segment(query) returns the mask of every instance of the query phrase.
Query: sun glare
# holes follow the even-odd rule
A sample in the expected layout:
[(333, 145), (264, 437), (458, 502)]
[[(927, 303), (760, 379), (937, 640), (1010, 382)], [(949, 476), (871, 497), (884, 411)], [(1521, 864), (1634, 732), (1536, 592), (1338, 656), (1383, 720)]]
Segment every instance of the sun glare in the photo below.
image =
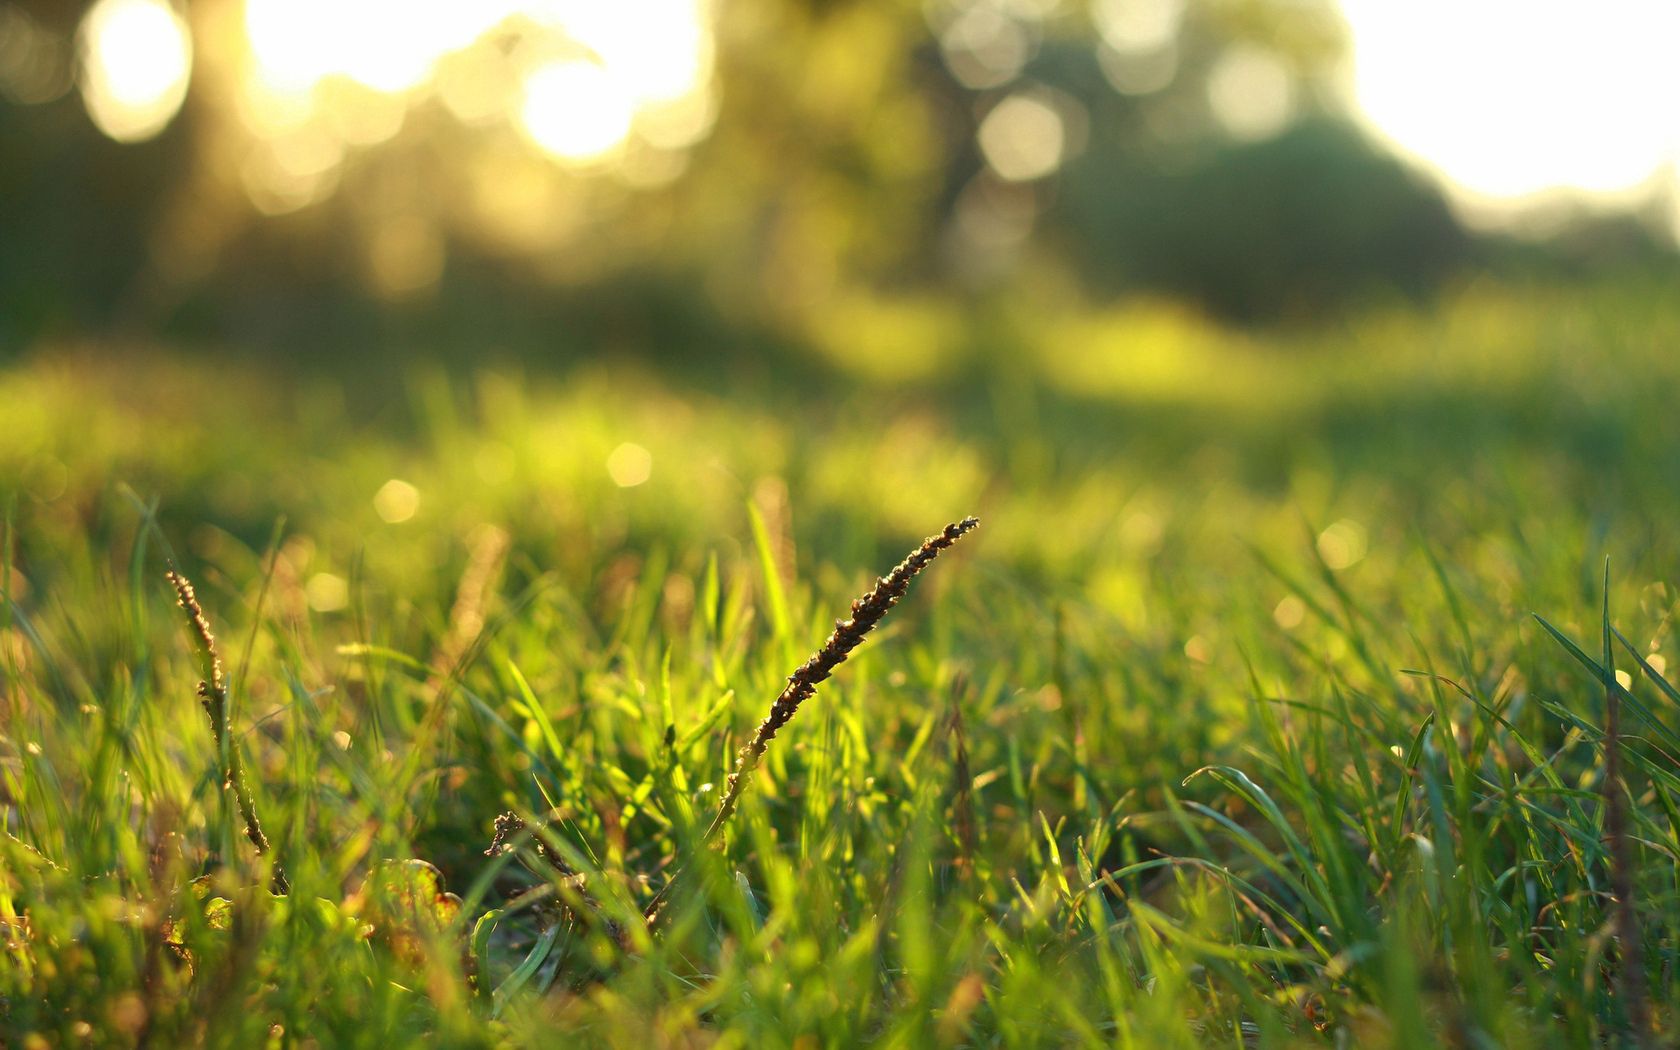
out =
[(621, 0), (615, 3), (563, 3), (549, 7), (551, 19), (620, 78), (639, 103), (671, 102), (690, 94), (708, 73), (712, 57), (709, 31), (694, 0)]
[(169, 124), (184, 103), (192, 64), (192, 45), (187, 27), (173, 9), (161, 0), (101, 0), (86, 14), (79, 31), (80, 85), (83, 101), (92, 120), (107, 136), (121, 142), (138, 142), (155, 136)]
[(1593, 6), (1518, 0), (1426, 0), (1402, 5), (1386, 0), (1343, 0), (1342, 7), (1352, 33), (1356, 100), (1366, 119), (1401, 149), (1444, 176), (1466, 203), (1488, 205), (1562, 189), (1605, 198), (1637, 194), (1680, 158), (1680, 127), (1672, 108), (1680, 93), (1680, 66), (1672, 56), (1680, 34), (1680, 6), (1639, 0), (1610, 0)]
[(589, 60), (561, 60), (538, 67), (526, 77), (519, 117), (521, 128), (538, 147), (559, 160), (586, 164), (608, 155), (625, 141), (632, 127), (635, 111), (634, 101), (622, 83), (608, 68)]
[(405, 0), (245, 0), (245, 28), (259, 75), (272, 87), (304, 92), (326, 77), (339, 75), (374, 90), (394, 94), (417, 88), (428, 80), (437, 61), (448, 52), (467, 46), (507, 15), (508, 5)]
[(469, 4), (435, 0), (245, 0), (243, 25), (251, 56), (242, 91), (245, 123), (262, 141), (278, 140), (312, 124), (326, 126), (348, 145), (365, 145), (397, 132), (406, 107), (432, 93), (464, 124), (479, 126), (501, 122), (513, 126), (542, 154), (569, 166), (597, 166), (620, 157), (633, 136), (656, 150), (681, 149), (703, 137), (711, 122), (712, 25), (708, 0), (632, 0), (607, 4), (562, 0), (483, 0)]

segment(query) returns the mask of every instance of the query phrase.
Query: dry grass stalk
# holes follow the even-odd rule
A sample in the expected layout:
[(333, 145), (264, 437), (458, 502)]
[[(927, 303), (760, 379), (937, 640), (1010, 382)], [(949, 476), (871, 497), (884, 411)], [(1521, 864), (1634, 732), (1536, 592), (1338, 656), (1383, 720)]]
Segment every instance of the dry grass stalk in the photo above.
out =
[(447, 631), (432, 659), (432, 670), (440, 679), (447, 678), (473, 646), (483, 632), (496, 583), (510, 546), (510, 538), (507, 532), (493, 525), (485, 525), (475, 532), (467, 565), (459, 582), (455, 599), (449, 615)]
[[(208, 716), (221, 760), (223, 790), (232, 790), (248, 838), (259, 855), (270, 854), (270, 844), (262, 829), (239, 750), (229, 731), (228, 718), (228, 692), (225, 673), (213, 633), (189, 580), (173, 568), (166, 574), (176, 593), (178, 604), (186, 613), (204, 673), (196, 691)], [(277, 861), (273, 868), (273, 882), (277, 892), (286, 893), (289, 885)]]
[(801, 704), (815, 693), (817, 685), (828, 678), (907, 591), (911, 580), (941, 553), (978, 524), (978, 518), (967, 517), (925, 540), (921, 545), (863, 595), (852, 602), (849, 619), (836, 621), (835, 628), (822, 647), (789, 676), (785, 687), (747, 745), (739, 753), (736, 768), (729, 776), (718, 813), (705, 833), (704, 842), (712, 842), (736, 809), (741, 791), (778, 731), (792, 718)]

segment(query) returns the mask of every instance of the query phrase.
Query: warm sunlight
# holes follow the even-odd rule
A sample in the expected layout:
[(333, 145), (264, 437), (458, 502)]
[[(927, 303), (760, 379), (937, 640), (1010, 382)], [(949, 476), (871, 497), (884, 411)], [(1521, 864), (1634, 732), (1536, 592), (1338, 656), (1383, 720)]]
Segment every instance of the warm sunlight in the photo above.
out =
[(420, 85), (430, 73), (433, 62), (445, 52), (469, 42), (496, 20), (471, 17), (491, 5), (405, 4), (391, 0), (356, 0), (350, 3), (334, 3), (329, 0), (245, 0), (245, 26), (257, 72), (271, 88), (305, 92), (319, 80), (337, 74), (378, 91), (398, 93)]
[(735, 0), (0, 0), (0, 1047), (671, 1047), (1028, 1046), (1680, 1049), (1680, 424), (1680, 59), (1680, 0), (1494, 0)]
[(1641, 0), (1612, 0), (1591, 6), (1520, 0), (1425, 0), (1404, 5), (1379, 0), (1341, 0), (1352, 34), (1357, 102), (1366, 119), (1397, 146), (1446, 178), (1464, 203), (1485, 205), (1569, 189), (1602, 198), (1637, 194), (1680, 158), (1680, 125), (1672, 108), (1680, 93), (1680, 67), (1672, 53), (1680, 34), (1680, 7)]
[(532, 71), (524, 81), (524, 100), (519, 113), (521, 127), (537, 146), (559, 159), (584, 163), (600, 158), (622, 143), (629, 133), (634, 115), (634, 99), (608, 68), (589, 60), (565, 60), (546, 64)]
[(169, 5), (161, 0), (102, 0), (88, 12), (79, 29), (80, 83), (84, 103), (96, 126), (117, 142), (136, 142), (156, 136), (175, 117), (185, 98), (192, 65), (191, 41), (186, 26)]
[[(694, 142), (709, 126), (710, 107), (705, 104), (712, 69), (711, 8), (704, 0), (640, 0), (614, 4), (581, 3), (574, 0), (486, 0), (486, 3), (402, 2), (401, 0), (245, 0), (244, 28), (251, 60), (242, 90), (246, 123), (259, 137), (270, 140), (318, 123), (329, 127), (350, 146), (386, 138), (401, 126), (404, 110), (434, 91), (460, 121), (477, 125), (500, 121), (512, 126), (545, 155), (565, 164), (598, 164), (618, 155), (635, 135), (656, 149), (680, 148)], [(708, 124), (683, 137), (671, 135), (672, 114), (707, 114)], [(336, 112), (321, 97), (338, 83), (361, 91), (349, 106), (340, 90)], [(341, 125), (348, 110), (360, 110), (366, 134), (349, 133)]]

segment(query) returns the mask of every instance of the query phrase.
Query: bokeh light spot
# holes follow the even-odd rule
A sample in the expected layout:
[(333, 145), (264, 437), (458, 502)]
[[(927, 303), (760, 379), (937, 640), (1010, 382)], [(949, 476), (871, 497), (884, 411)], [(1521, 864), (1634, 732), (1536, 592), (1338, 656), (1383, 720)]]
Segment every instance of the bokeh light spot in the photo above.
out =
[(0, 96), (22, 105), (40, 104), (59, 98), (69, 90), (73, 82), (69, 50), (62, 36), (40, 23), (16, 5), (0, 5)]
[(946, 65), (955, 79), (964, 86), (976, 90), (1000, 86), (1014, 79), (1031, 56), (1035, 45), (1026, 27), (1003, 11), (991, 5), (976, 3), (962, 10), (940, 33), (939, 40)]
[(1097, 0), (1092, 9), (1092, 17), (1103, 40), (1120, 53), (1131, 55), (1158, 51), (1174, 43), (1179, 32), (1184, 13), (1184, 0)]
[(347, 580), (335, 574), (323, 572), (312, 575), (305, 585), (305, 596), (311, 609), (318, 612), (331, 612), (344, 609), (349, 603), (349, 592)]
[(1320, 556), (1328, 568), (1339, 571), (1350, 567), (1364, 558), (1367, 550), (1367, 536), (1365, 528), (1359, 523), (1350, 519), (1342, 519), (1330, 525), (1318, 536), (1316, 545)]
[(1221, 126), (1233, 137), (1246, 140), (1264, 139), (1282, 130), (1293, 116), (1295, 105), (1293, 78), (1287, 68), (1270, 52), (1252, 45), (1238, 44), (1227, 49), (1215, 64), (1209, 76), (1207, 89), (1209, 105)]
[(609, 454), (606, 464), (608, 473), (614, 483), (621, 487), (628, 488), (638, 486), (646, 482), (651, 475), (652, 457), (647, 449), (637, 444), (626, 442), (618, 446)]
[(992, 109), (981, 122), (978, 134), (980, 147), (987, 162), (999, 176), (1009, 181), (1026, 181), (1041, 178), (1056, 171), (1064, 159), (1067, 142), (1066, 130), (1061, 114), (1046, 100), (1024, 92), (1009, 96)]
[(192, 66), (192, 45), (187, 26), (168, 4), (158, 0), (101, 0), (89, 10), (79, 28), (80, 84), (83, 102), (91, 118), (103, 133), (119, 142), (139, 142), (157, 135), (169, 124), (184, 103)]
[(420, 492), (413, 484), (393, 477), (382, 485), (373, 499), (376, 512), (383, 521), (392, 524), (399, 524), (411, 520), (419, 510)]
[(1175, 43), (1170, 43), (1158, 49), (1145, 51), (1121, 51), (1104, 41), (1097, 45), (1098, 66), (1114, 90), (1126, 95), (1147, 95), (1163, 90), (1173, 82), (1179, 69), (1179, 49)]

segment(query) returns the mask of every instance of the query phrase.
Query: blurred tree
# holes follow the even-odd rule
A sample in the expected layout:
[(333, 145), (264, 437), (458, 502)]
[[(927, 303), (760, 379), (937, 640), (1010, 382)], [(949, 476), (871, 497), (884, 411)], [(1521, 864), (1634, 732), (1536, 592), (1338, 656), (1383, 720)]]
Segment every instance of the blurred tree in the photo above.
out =
[(186, 148), (193, 131), (183, 121), (160, 138), (137, 146), (121, 146), (92, 130), (72, 89), (74, 12), (50, 2), (25, 8), (0, 8), (0, 167), (0, 230), (7, 247), (0, 255), (0, 351), (14, 349), (45, 332), (65, 333), (110, 322), (121, 311), (124, 293), (189, 159)]
[[(818, 343), (853, 303), (873, 298), (882, 325), (911, 320), (920, 303), (1038, 282), (1080, 282), (1098, 298), (1141, 288), (1187, 296), (1228, 317), (1255, 319), (1310, 310), (1380, 287), (1421, 293), (1467, 255), (1467, 240), (1437, 192), (1341, 120), (1344, 31), (1332, 0), (722, 0), (698, 7), (699, 37), (600, 8), (598, 23), (567, 23), (517, 0), (442, 16), (396, 5), (174, 4), (191, 21), (196, 57), (185, 110), (158, 138), (133, 146), (108, 142), (68, 93), (74, 33), (87, 2), (0, 3), (0, 215), (10, 246), (0, 263), (0, 346), (18, 347), (42, 332), (112, 324), (288, 349), (392, 341), (538, 349), (751, 337)], [(694, 85), (678, 104), (626, 116), (623, 98), (575, 96), (533, 117), (533, 71), (598, 63), (657, 78), (691, 62)], [(419, 46), (416, 77), (385, 60)], [(64, 70), (43, 80), (35, 58), (52, 53)], [(297, 68), (262, 68), (278, 46)], [(354, 23), (338, 6), (388, 18)], [(577, 135), (604, 135), (598, 157)], [(582, 82), (549, 76), (550, 89)]]
[(1138, 163), (1120, 142), (1100, 140), (1068, 175), (1066, 200), (1056, 216), (1060, 238), (1098, 288), (1146, 287), (1197, 299), (1225, 316), (1246, 320), (1309, 314), (1359, 296), (1397, 292), (1413, 296), (1427, 292), (1468, 258), (1469, 241), (1438, 191), (1345, 123), (1319, 119), (1302, 123), (1276, 137), (1258, 143), (1226, 143)]

